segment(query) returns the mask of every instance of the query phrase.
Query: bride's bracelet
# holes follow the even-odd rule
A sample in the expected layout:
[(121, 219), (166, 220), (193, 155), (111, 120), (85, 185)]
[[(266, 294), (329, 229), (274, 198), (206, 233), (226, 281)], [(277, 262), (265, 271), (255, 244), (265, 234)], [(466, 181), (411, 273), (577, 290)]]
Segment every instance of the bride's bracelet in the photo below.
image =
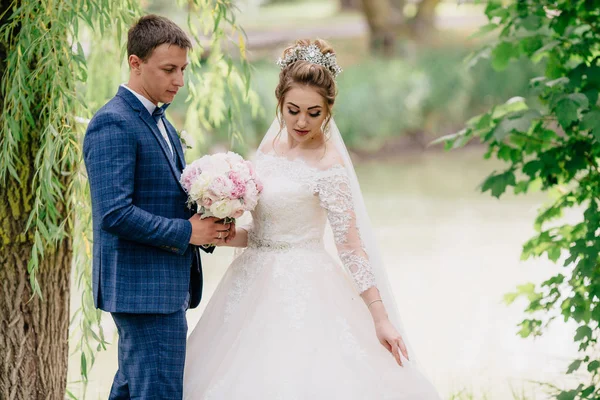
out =
[(371, 301), (368, 305), (367, 307), (370, 309), (370, 307), (373, 303), (378, 302), (383, 302), (382, 299), (378, 299)]

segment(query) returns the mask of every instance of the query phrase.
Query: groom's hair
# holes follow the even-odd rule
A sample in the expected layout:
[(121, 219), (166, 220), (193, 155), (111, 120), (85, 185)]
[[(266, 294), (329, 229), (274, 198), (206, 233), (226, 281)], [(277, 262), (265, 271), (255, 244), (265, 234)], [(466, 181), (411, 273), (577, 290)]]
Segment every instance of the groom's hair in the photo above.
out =
[(140, 18), (130, 29), (128, 33), (127, 50), (128, 56), (135, 55), (145, 61), (151, 56), (153, 50), (157, 47), (165, 43), (175, 45), (184, 49), (191, 49), (192, 45), (190, 40), (183, 30), (170, 19), (152, 14)]

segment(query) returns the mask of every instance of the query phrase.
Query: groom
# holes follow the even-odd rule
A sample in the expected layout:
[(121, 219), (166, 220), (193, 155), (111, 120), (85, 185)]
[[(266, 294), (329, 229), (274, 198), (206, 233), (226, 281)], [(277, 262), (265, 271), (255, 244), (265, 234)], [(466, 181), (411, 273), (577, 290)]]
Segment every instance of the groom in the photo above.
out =
[[(201, 297), (202, 275), (198, 246), (209, 243), (220, 244), (233, 238), (234, 227), (212, 218), (202, 220), (186, 207), (187, 195), (178, 180), (185, 165), (182, 147), (174, 128), (164, 116), (164, 111), (184, 84), (183, 75), (188, 62), (187, 54), (192, 45), (186, 34), (173, 22), (163, 17), (149, 15), (141, 18), (129, 31), (127, 45), (130, 76), (128, 83), (120, 86), (115, 97), (97, 112), (89, 124), (83, 144), (84, 159), (88, 174), (92, 201), (94, 245), (93, 252), (93, 286), (95, 303), (98, 308), (111, 313), (119, 332), (118, 355), (119, 366), (111, 390), (110, 399), (181, 399), (187, 327), (185, 311), (198, 305)], [(212, 248), (201, 248), (212, 253)]]

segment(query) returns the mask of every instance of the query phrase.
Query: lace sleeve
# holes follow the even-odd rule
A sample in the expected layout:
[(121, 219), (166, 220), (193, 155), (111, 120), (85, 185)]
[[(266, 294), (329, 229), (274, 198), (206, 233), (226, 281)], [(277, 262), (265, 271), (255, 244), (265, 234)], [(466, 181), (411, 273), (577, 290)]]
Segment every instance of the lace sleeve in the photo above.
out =
[(319, 197), (321, 206), (327, 211), (327, 215), (333, 231), (335, 241), (340, 258), (345, 267), (349, 270), (358, 288), (360, 293), (372, 287), (376, 286), (375, 279), (368, 256), (364, 248), (356, 222), (352, 196), (348, 177), (344, 168), (340, 166), (336, 166), (324, 172), (322, 177), (318, 178), (314, 191)]

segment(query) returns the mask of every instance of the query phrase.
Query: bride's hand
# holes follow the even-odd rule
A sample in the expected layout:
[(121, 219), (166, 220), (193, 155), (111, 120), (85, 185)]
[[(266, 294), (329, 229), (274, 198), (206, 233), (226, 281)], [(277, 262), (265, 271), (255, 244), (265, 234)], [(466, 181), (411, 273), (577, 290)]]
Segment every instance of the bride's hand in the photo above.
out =
[(230, 224), (229, 234), (228, 235), (224, 240), (225, 244), (229, 244), (230, 242), (234, 240), (237, 232), (236, 227), (236, 222), (234, 219)]
[(379, 341), (394, 357), (399, 365), (403, 366), (401, 355), (403, 355), (409, 361), (408, 353), (404, 342), (401, 336), (389, 320), (385, 319), (376, 323), (375, 326), (377, 337)]

